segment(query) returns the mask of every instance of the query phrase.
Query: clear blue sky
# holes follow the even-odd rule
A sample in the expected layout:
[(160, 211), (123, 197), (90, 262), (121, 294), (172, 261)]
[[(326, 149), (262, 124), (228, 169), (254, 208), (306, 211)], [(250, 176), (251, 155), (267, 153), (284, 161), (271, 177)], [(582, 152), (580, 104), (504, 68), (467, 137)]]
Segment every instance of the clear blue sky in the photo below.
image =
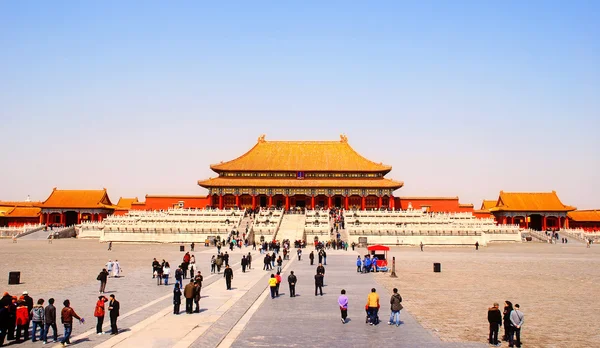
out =
[(112, 198), (150, 194), (204, 194), (195, 182), (215, 175), (208, 165), (237, 157), (249, 149), (263, 132), (270, 140), (336, 140), (344, 132), (354, 148), (368, 158), (394, 166), (389, 177), (406, 183), (395, 195), (459, 196), (462, 202), (479, 205), (484, 198), (496, 199), (499, 191), (557, 191), (564, 203), (583, 208), (600, 208), (600, 137), (600, 1), (442, 1), (424, 2), (313, 1), (291, 2), (242, 1), (215, 5), (207, 2), (101, 1), (1, 1), (0, 6), (0, 144), (0, 200), (46, 199), (53, 187), (89, 189), (107, 187)]

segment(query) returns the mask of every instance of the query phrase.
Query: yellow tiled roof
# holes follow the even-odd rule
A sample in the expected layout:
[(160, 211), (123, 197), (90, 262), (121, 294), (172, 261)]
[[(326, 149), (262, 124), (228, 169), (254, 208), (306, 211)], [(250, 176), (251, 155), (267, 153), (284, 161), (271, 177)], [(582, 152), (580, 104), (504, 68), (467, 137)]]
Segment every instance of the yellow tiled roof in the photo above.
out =
[(262, 135), (255, 146), (242, 156), (227, 162), (211, 165), (211, 169), (217, 172), (222, 171), (311, 171), (386, 172), (391, 171), (391, 166), (373, 162), (360, 155), (349, 145), (345, 136), (341, 136), (341, 141), (266, 141)]
[(574, 221), (581, 222), (600, 222), (600, 211), (596, 210), (578, 210), (574, 211), (568, 212), (567, 216)]
[(498, 206), (488, 209), (493, 212), (498, 211), (571, 211), (576, 209), (576, 208), (564, 205), (558, 197), (555, 191), (540, 193), (508, 193), (501, 191), (499, 195)]
[(488, 210), (496, 206), (497, 202), (497, 200), (483, 200), (480, 210)]
[(0, 201), (0, 206), (7, 207), (35, 207), (40, 206), (42, 202), (22, 201)]
[(120, 197), (118, 202), (117, 205), (118, 209), (123, 210), (130, 210), (132, 204), (138, 202), (138, 198), (137, 197), (133, 198), (126, 198)]
[(41, 208), (99, 208), (112, 209), (116, 208), (111, 202), (107, 194), (106, 189), (100, 190), (58, 190), (54, 188), (51, 194), (46, 201), (42, 202)]
[(391, 188), (396, 189), (402, 187), (404, 183), (385, 178), (375, 179), (286, 179), (263, 179), (231, 178), (219, 177), (197, 182), (199, 185), (206, 188), (215, 187), (301, 187), (305, 188), (309, 187), (344, 188)]
[(32, 218), (39, 217), (41, 210), (41, 208), (37, 207), (16, 207), (6, 215), (8, 216), (6, 217), (28, 217)]
[(15, 207), (1, 206), (0, 207), (0, 217), (3, 217), (8, 215), (14, 208)]

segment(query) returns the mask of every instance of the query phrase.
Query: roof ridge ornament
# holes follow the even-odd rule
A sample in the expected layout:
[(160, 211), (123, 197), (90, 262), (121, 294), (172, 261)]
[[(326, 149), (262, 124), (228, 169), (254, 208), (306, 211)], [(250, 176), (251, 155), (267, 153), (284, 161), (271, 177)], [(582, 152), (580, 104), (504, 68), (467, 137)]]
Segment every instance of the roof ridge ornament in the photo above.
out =
[(263, 135), (259, 136), (258, 141), (260, 143), (262, 143), (266, 141), (265, 138), (265, 134), (261, 134)]
[(348, 141), (348, 139), (346, 135), (345, 134), (341, 134), (340, 137), (340, 141), (343, 143), (347, 143)]

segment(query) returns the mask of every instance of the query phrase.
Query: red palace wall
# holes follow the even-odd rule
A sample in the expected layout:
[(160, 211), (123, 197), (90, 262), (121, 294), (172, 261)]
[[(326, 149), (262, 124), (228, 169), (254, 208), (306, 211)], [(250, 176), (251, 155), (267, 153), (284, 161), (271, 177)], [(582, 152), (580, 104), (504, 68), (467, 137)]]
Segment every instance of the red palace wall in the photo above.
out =
[(197, 208), (199, 209), (204, 208), (208, 205), (210, 205), (210, 199), (207, 197), (178, 197), (174, 196), (170, 197), (166, 196), (156, 197), (147, 196), (144, 204), (132, 204), (132, 210), (166, 210), (175, 206), (181, 201), (185, 202), (184, 203), (184, 208)]
[(16, 218), (12, 218), (8, 217), (7, 220), (7, 225), (10, 227), (20, 227), (26, 224), (39, 224), (40, 222), (40, 218), (38, 217)]
[(400, 208), (404, 210), (408, 209), (409, 204), (411, 204), (413, 209), (420, 210), (424, 206), (428, 206), (429, 212), (473, 212), (474, 210), (471, 205), (465, 206), (461, 206), (458, 197), (444, 198), (413, 197), (407, 198), (395, 197), (395, 205), (396, 209)]

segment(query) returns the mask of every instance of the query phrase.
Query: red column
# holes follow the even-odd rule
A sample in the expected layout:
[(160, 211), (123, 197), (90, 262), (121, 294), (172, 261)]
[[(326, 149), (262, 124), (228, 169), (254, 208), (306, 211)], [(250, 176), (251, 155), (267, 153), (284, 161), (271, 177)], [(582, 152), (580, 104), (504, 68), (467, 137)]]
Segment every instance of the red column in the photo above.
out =
[(43, 219), (44, 221), (44, 214), (42, 214), (44, 213), (40, 214), (39, 221), (40, 224), (43, 224), (44, 223)]
[(391, 194), (389, 197), (389, 207), (391, 210), (395, 210), (395, 201), (393, 196)]
[(256, 209), (256, 195), (252, 195), (252, 208), (253, 210)]
[(219, 209), (223, 209), (223, 195), (219, 195)]
[(332, 205), (332, 197), (330, 196), (328, 196), (328, 209), (330, 209)]
[(62, 225), (65, 225), (66, 221), (66, 216), (65, 212), (61, 212), (61, 216), (60, 220)]
[(528, 229), (529, 227), (529, 216), (528, 218), (527, 214), (525, 214), (525, 229)]
[(77, 224), (80, 224), (81, 222), (81, 212), (78, 212), (77, 219)]
[(285, 195), (285, 209), (286, 211), (290, 209), (290, 197), (287, 195)]
[(273, 201), (272, 200), (273, 196), (271, 195), (269, 196), (268, 197), (268, 205), (270, 208), (273, 204)]
[(542, 231), (546, 231), (547, 227), (547, 218), (548, 217), (544, 216), (542, 218)]
[(240, 200), (239, 195), (235, 195), (235, 203), (236, 207), (240, 208)]
[(366, 197), (364, 196), (362, 196), (361, 201), (361, 210), (365, 210), (366, 208)]
[(349, 206), (349, 197), (347, 196), (345, 196), (344, 201), (344, 209), (347, 210), (348, 210)]
[(507, 224), (507, 217), (505, 216), (503, 216), (502, 220), (502, 224), (505, 225)]
[(315, 198), (313, 195), (311, 198), (311, 207), (314, 211), (315, 207)]
[[(569, 227), (569, 221), (567, 217), (565, 217), (564, 220), (564, 228), (568, 229)], [(560, 223), (560, 216), (559, 218), (559, 227), (562, 228), (561, 224)]]
[(378, 207), (381, 208), (382, 206), (382, 196), (379, 196), (378, 199)]

